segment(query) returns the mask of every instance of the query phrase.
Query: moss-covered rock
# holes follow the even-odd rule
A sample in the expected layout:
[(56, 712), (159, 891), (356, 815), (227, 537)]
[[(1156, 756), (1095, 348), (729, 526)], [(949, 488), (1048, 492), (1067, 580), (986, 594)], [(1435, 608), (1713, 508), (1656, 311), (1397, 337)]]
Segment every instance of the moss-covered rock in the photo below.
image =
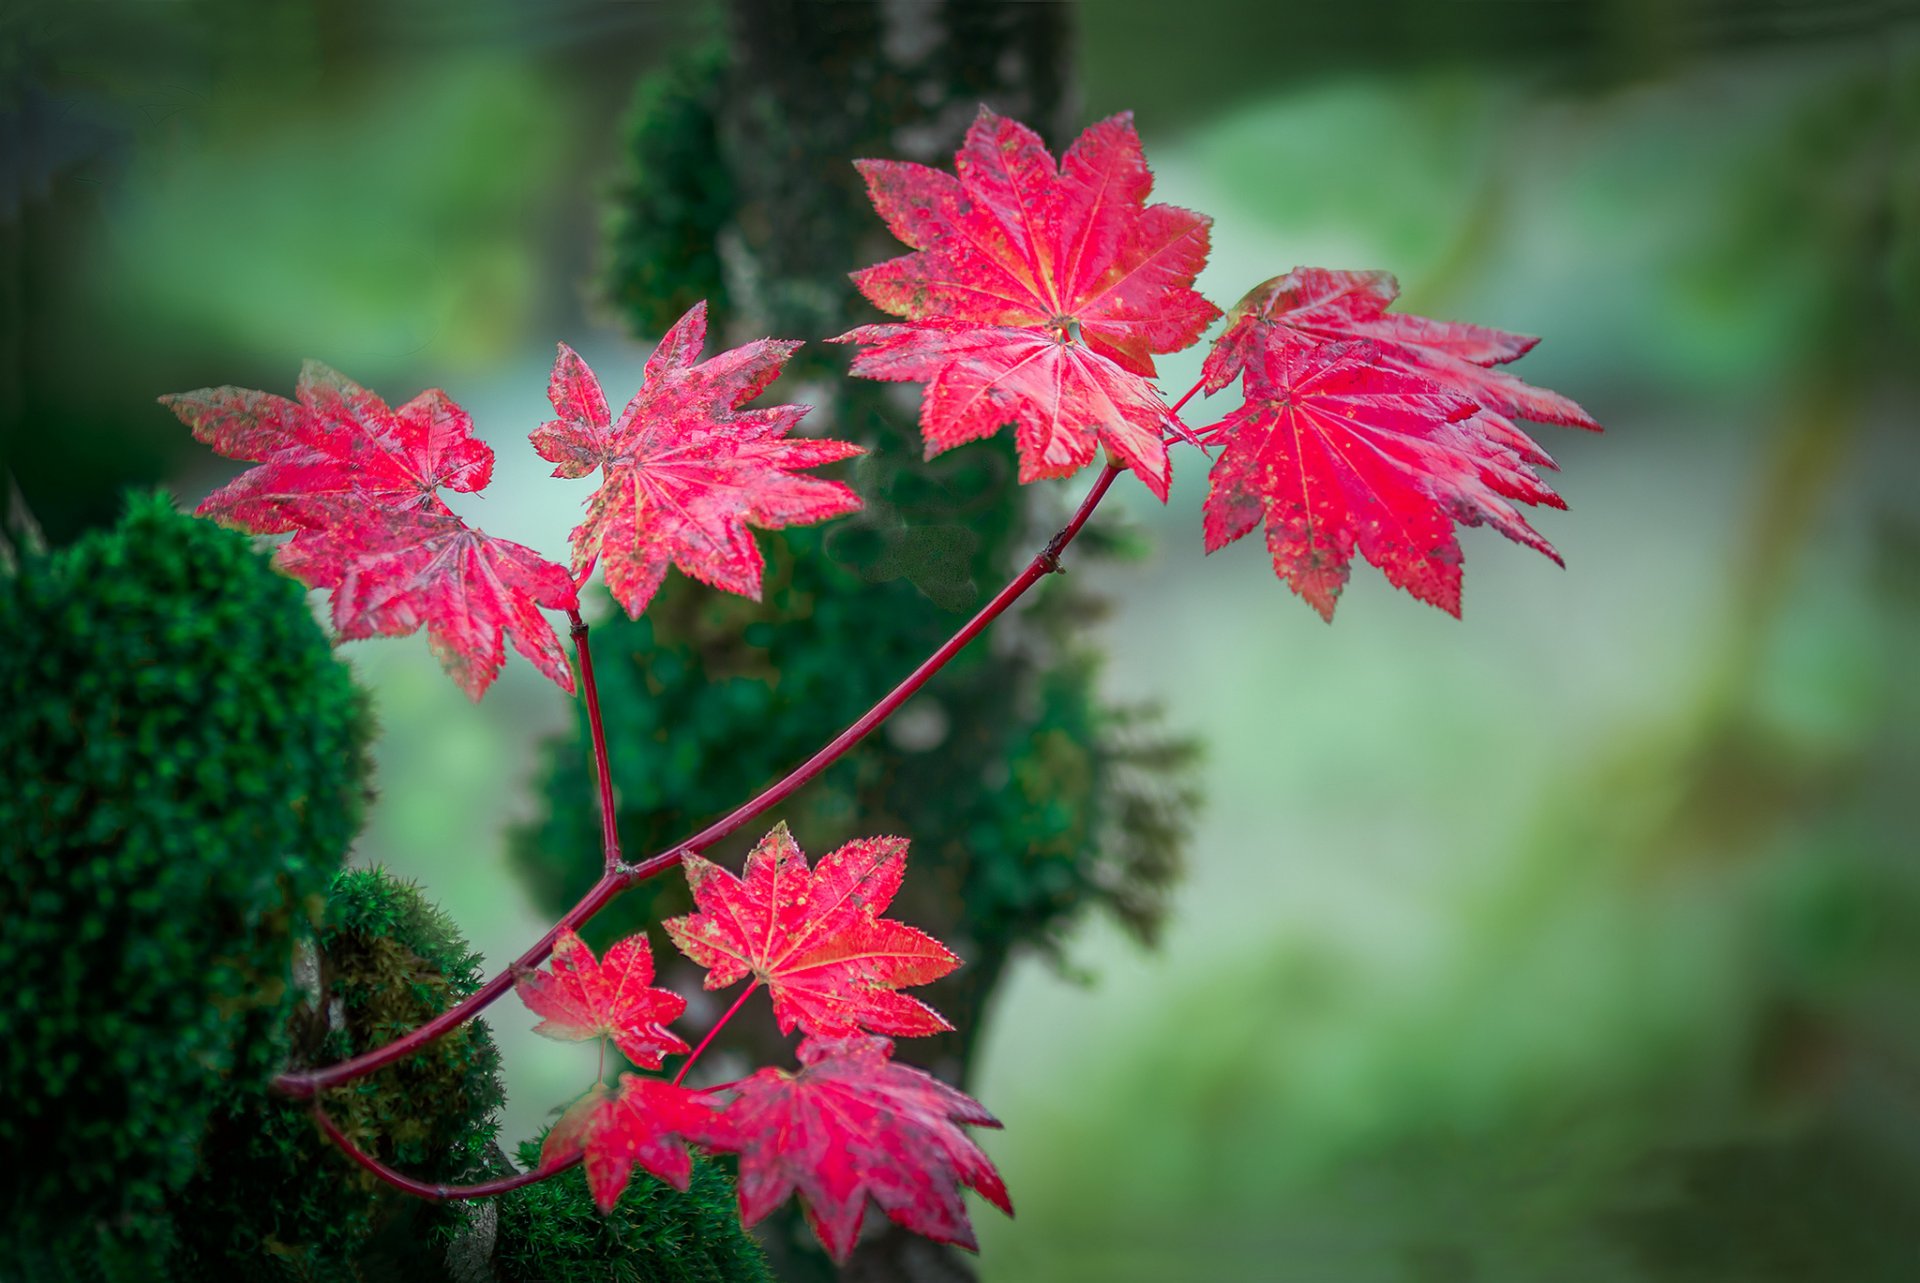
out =
[[(764, 1253), (739, 1223), (734, 1183), (719, 1162), (696, 1157), (689, 1189), (685, 1194), (638, 1170), (610, 1216), (602, 1216), (594, 1204), (581, 1167), (501, 1197), (498, 1203), (493, 1269), (499, 1283), (771, 1283)], [(539, 1163), (539, 1139), (520, 1146), (520, 1163), (529, 1169)]]
[[(460, 1204), (423, 1201), (395, 1191), (345, 1159), (320, 1135), (305, 1105), (252, 1088), (225, 1098), (202, 1149), (200, 1171), (175, 1204), (177, 1275), (301, 1280), (386, 1278), (420, 1280), (443, 1277), (446, 1251), (469, 1226), (470, 1212)], [(354, 869), (335, 877), (321, 927), (301, 971), (309, 986), (291, 1020), (294, 1065), (330, 1063), (385, 1045), (480, 987), (480, 960), (451, 922), (414, 887), (379, 869)], [(457, 1183), (485, 1178), (494, 1157), (495, 1114), (504, 1100), (497, 1051), (484, 1021), (475, 1021), (435, 1041), (412, 1057), (322, 1095), (328, 1115), (365, 1151), (423, 1181)]]
[(176, 512), (164, 496), (136, 498), (122, 524), (52, 556), (29, 557), (0, 587), (0, 972), (8, 976), (0, 1020), (0, 1258), (15, 1244), (161, 1237), (160, 1205), (190, 1175), (210, 1112), (224, 1092), (260, 1084), (283, 1059), (293, 928), (313, 911), (361, 822), (370, 716), (296, 583), (275, 572), (249, 539)]

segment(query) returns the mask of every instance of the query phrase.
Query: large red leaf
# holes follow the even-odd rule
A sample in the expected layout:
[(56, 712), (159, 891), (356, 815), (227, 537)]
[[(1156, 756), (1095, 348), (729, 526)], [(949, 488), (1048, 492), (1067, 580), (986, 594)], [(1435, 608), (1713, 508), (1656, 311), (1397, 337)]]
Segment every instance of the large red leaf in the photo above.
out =
[(901, 885), (908, 842), (900, 838), (876, 838), (853, 841), (826, 855), (812, 871), (783, 823), (767, 835), (748, 856), (744, 879), (696, 855), (682, 861), (699, 911), (665, 922), (665, 929), (680, 951), (709, 971), (704, 987), (718, 990), (751, 975), (768, 987), (782, 1033), (800, 1027), (815, 1035), (848, 1034), (861, 1029), (908, 1036), (938, 1033), (952, 1027), (930, 1007), (895, 990), (935, 980), (958, 966), (958, 959), (940, 943), (919, 930), (881, 916)]
[(706, 331), (706, 306), (699, 302), (668, 332), (647, 364), (641, 387), (615, 422), (596, 378), (576, 353), (562, 344), (549, 387), (557, 416), (530, 437), (541, 456), (556, 464), (555, 476), (580, 477), (602, 469), (602, 484), (589, 500), (587, 519), (572, 532), (574, 568), (582, 572), (598, 558), (610, 590), (632, 617), (641, 615), (671, 564), (713, 586), (758, 599), (764, 562), (747, 525), (771, 528), (818, 522), (858, 509), (860, 501), (848, 486), (795, 472), (857, 455), (861, 448), (845, 442), (787, 437), (809, 408), (800, 404), (741, 409), (771, 383), (798, 343), (762, 339), (699, 362)]
[(664, 1055), (687, 1053), (689, 1046), (663, 1026), (684, 1012), (686, 1000), (672, 991), (651, 987), (655, 972), (646, 934), (633, 935), (609, 947), (603, 960), (596, 960), (590, 948), (571, 930), (562, 930), (556, 939), (549, 969), (521, 972), (515, 976), (515, 989), (528, 1008), (545, 1019), (533, 1031), (556, 1040), (579, 1041), (608, 1036), (630, 1061), (645, 1068), (660, 1068)]
[(1155, 374), (1152, 355), (1188, 347), (1219, 312), (1190, 287), (1208, 252), (1209, 218), (1168, 205), (1146, 205), (1153, 183), (1129, 114), (1112, 117), (1085, 130), (1058, 165), (1033, 130), (983, 109), (956, 156), (956, 174), (896, 161), (859, 161), (874, 205), (894, 234), (917, 252), (857, 272), (853, 280), (872, 303), (911, 324), (861, 327), (838, 339), (877, 347), (854, 362), (854, 371), (871, 377), (931, 382), (921, 419), (929, 456), (1015, 422), (1023, 481), (1066, 475), (1092, 459), (1096, 443), (1133, 469), (1163, 501), (1169, 476), (1164, 435), (1185, 431), (1145, 381)]
[(477, 492), (490, 481), (493, 452), (471, 435), (471, 419), (437, 388), (392, 410), (375, 394), (321, 364), (309, 361), (301, 371), (295, 401), (248, 389), (220, 387), (160, 398), (206, 443), (223, 455), (259, 463), (202, 502), (197, 513), (257, 534), (297, 532), (278, 554), (279, 567), (314, 587), (332, 590), (332, 615), (342, 638), (411, 634), (426, 626), (430, 644), (454, 679), (477, 701), (504, 664), (503, 636), (565, 691), (573, 692), (573, 675), (558, 638), (539, 608), (565, 610), (577, 607), (577, 594), (567, 571), (522, 546), (468, 527), (439, 497), (438, 488)]
[(690, 1186), (691, 1157), (685, 1145), (686, 1138), (706, 1136), (718, 1122), (706, 1096), (662, 1079), (622, 1073), (617, 1095), (599, 1083), (563, 1115), (548, 1133), (541, 1150), (541, 1167), (546, 1170), (583, 1154), (588, 1186), (601, 1212), (610, 1214), (627, 1185), (635, 1164), (683, 1192)]
[(1565, 506), (1529, 469), (1533, 458), (1487, 430), (1480, 405), (1416, 373), (1385, 362), (1380, 346), (1370, 341), (1323, 343), (1276, 325), (1244, 356), (1245, 403), (1209, 430), (1209, 442), (1225, 448), (1213, 467), (1204, 518), (1205, 544), (1210, 553), (1264, 523), (1276, 573), (1330, 621), (1356, 550), (1413, 596), (1459, 614), (1462, 557), (1453, 523), (1486, 524), (1558, 561), (1558, 556), (1508, 500)]
[(716, 1148), (740, 1154), (738, 1186), (742, 1221), (757, 1224), (797, 1189), (807, 1219), (831, 1255), (843, 1262), (855, 1245), (869, 1196), (897, 1224), (938, 1241), (978, 1249), (960, 1188), (971, 1187), (1009, 1216), (1013, 1212), (1004, 1183), (988, 1158), (957, 1124), (992, 1127), (1001, 1125), (973, 1099), (917, 1069), (891, 1063), (892, 1043), (878, 1036), (805, 1040), (797, 1052), (802, 1067), (796, 1074), (766, 1067), (735, 1086), (737, 1095), (700, 1138)]

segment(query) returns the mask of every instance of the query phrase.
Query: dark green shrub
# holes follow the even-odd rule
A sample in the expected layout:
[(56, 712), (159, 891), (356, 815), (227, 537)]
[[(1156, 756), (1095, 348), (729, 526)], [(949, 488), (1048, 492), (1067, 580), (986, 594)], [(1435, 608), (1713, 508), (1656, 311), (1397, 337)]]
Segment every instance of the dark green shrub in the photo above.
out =
[(248, 538), (175, 512), (165, 496), (135, 498), (122, 524), (52, 556), (28, 557), (0, 593), (0, 967), (9, 979), (0, 1012), (0, 1258), (10, 1241), (162, 1236), (159, 1207), (191, 1173), (211, 1109), (226, 1092), (261, 1085), (283, 1059), (293, 928), (311, 915), (361, 822), (371, 718), (296, 583), (276, 573)]

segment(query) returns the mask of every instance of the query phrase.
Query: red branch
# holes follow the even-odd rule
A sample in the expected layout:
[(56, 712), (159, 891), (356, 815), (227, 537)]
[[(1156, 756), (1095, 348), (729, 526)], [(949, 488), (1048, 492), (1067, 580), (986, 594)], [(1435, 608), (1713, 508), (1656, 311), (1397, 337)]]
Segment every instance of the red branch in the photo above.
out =
[[(362, 1077), (411, 1054), (444, 1033), (479, 1014), (511, 987), (516, 973), (544, 963), (561, 931), (577, 929), (623, 890), (679, 864), (684, 856), (731, 834), (810, 782), (884, 721), (1040, 579), (1060, 569), (1059, 555), (1078, 534), (1124, 468), (1108, 463), (1069, 521), (1010, 583), (912, 673), (867, 712), (790, 773), (729, 814), (671, 848), (640, 863), (611, 867), (578, 904), (506, 970), (498, 973), (463, 1001), (385, 1046), (324, 1068), (282, 1073), (274, 1079), (274, 1088), (295, 1099), (310, 1099), (320, 1090)], [(597, 701), (582, 633), (577, 633), (591, 726), (597, 729)], [(603, 745), (596, 742), (608, 834), (612, 831), (611, 787), (605, 767)]]
[(610, 874), (622, 864), (617, 825), (614, 794), (588, 638), (588, 627), (577, 609), (568, 611), (570, 634), (575, 646), (588, 720), (591, 744), (598, 786), (598, 798), (601, 815), (604, 868)]
[(745, 1003), (747, 999), (760, 985), (760, 980), (755, 978), (716, 1022), (680, 1066), (672, 1081), (676, 1085), (681, 1084), (694, 1064), (721, 1030)]
[(311, 1110), (317, 1124), (326, 1135), (347, 1157), (385, 1183), (417, 1197), (438, 1201), (496, 1196), (545, 1179), (578, 1164), (584, 1156), (584, 1151), (560, 1163), (473, 1185), (432, 1184), (409, 1177), (361, 1150), (315, 1100)]

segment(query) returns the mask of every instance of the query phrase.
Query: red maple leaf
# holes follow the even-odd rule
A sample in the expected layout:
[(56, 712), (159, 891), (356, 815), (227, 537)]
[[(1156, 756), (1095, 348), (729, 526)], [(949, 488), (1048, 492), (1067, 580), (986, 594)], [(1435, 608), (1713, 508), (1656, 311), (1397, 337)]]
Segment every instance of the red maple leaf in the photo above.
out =
[(908, 844), (903, 838), (882, 837), (853, 841), (826, 855), (812, 871), (783, 823), (767, 835), (749, 855), (743, 879), (695, 854), (682, 861), (699, 911), (663, 923), (677, 948), (708, 971), (705, 988), (721, 989), (751, 975), (768, 986), (779, 1027), (786, 1034), (797, 1026), (814, 1035), (849, 1034), (861, 1029), (907, 1036), (939, 1033), (952, 1027), (927, 1005), (894, 990), (935, 980), (959, 965), (956, 956), (923, 931), (877, 916), (889, 906), (901, 883)]
[(1272, 327), (1245, 358), (1245, 403), (1209, 430), (1209, 443), (1225, 446), (1212, 470), (1204, 514), (1205, 545), (1211, 553), (1264, 522), (1276, 572), (1329, 621), (1356, 550), (1412, 595), (1459, 615), (1462, 557), (1452, 523), (1483, 524), (1558, 561), (1552, 548), (1507, 500), (1565, 506), (1528, 468), (1534, 458), (1487, 429), (1483, 407), (1419, 374), (1387, 363), (1380, 346), (1371, 341), (1321, 343), (1283, 327)]
[(878, 1036), (837, 1039), (809, 1038), (799, 1046), (797, 1074), (765, 1067), (735, 1086), (736, 1096), (699, 1138), (713, 1147), (740, 1154), (738, 1187), (742, 1221), (758, 1223), (797, 1188), (807, 1219), (833, 1258), (844, 1261), (854, 1247), (869, 1195), (895, 1223), (938, 1241), (978, 1250), (960, 1188), (971, 1187), (1009, 1216), (1013, 1211), (1003, 1182), (988, 1158), (957, 1124), (997, 1127), (1001, 1125), (973, 1099), (918, 1069), (891, 1063), (892, 1043)]
[(588, 1186), (601, 1212), (610, 1214), (627, 1185), (635, 1164), (683, 1192), (689, 1188), (692, 1161), (684, 1139), (707, 1135), (716, 1124), (716, 1115), (706, 1095), (660, 1079), (622, 1073), (617, 1096), (599, 1083), (568, 1110), (547, 1134), (541, 1150), (540, 1168), (549, 1169), (583, 1153)]
[(1067, 475), (1092, 460), (1097, 442), (1132, 469), (1164, 501), (1171, 476), (1164, 436), (1187, 432), (1152, 389), (1153, 355), (1189, 346), (1220, 313), (1190, 287), (1207, 256), (1209, 218), (1168, 205), (1146, 205), (1153, 183), (1129, 114), (1115, 116), (1086, 129), (1058, 165), (1034, 131), (983, 108), (956, 157), (956, 175), (905, 162), (859, 161), (874, 205), (893, 233), (917, 252), (856, 272), (853, 280), (872, 303), (910, 323), (861, 327), (837, 339), (863, 344), (853, 372), (881, 379), (929, 382), (920, 418), (928, 456), (1016, 423), (1022, 482)]
[(590, 948), (571, 930), (561, 930), (556, 939), (549, 970), (521, 971), (515, 978), (515, 989), (528, 1008), (545, 1019), (533, 1031), (556, 1040), (579, 1041), (606, 1036), (636, 1065), (659, 1069), (665, 1055), (687, 1053), (689, 1046), (662, 1026), (684, 1012), (686, 1000), (672, 991), (651, 987), (655, 971), (645, 933), (623, 939), (609, 948), (603, 960), (596, 960)]
[(493, 451), (471, 435), (471, 419), (443, 391), (429, 389), (397, 409), (323, 364), (308, 361), (301, 371), (295, 401), (248, 389), (220, 387), (161, 398), (202, 440), (224, 455), (260, 464), (203, 500), (196, 513), (257, 534), (297, 532), (276, 556), (280, 568), (313, 587), (332, 590), (332, 616), (343, 639), (409, 634), (426, 626), (430, 644), (456, 682), (476, 701), (504, 664), (503, 636), (569, 694), (575, 681), (558, 637), (538, 607), (573, 609), (578, 597), (567, 571), (517, 543), (491, 537), (466, 525), (438, 496), (439, 487), (477, 493), (490, 479)]
[(582, 573), (598, 558), (613, 596), (637, 619), (672, 565), (711, 585), (758, 600), (764, 562), (747, 525), (771, 528), (818, 522), (859, 509), (860, 499), (844, 484), (795, 473), (863, 452), (852, 443), (786, 437), (810, 407), (791, 404), (741, 410), (773, 381), (798, 342), (759, 340), (699, 362), (706, 331), (705, 302), (689, 310), (664, 337), (645, 367), (642, 386), (615, 422), (596, 378), (577, 354), (562, 344), (550, 383), (550, 398), (559, 416), (531, 434), (539, 454), (557, 465), (554, 476), (580, 477), (602, 469), (603, 482), (589, 500), (587, 519), (572, 532), (574, 570)]
[(334, 525), (340, 518), (336, 504), (445, 510), (437, 496), (439, 486), (463, 493), (483, 490), (490, 480), (494, 454), (485, 443), (472, 438), (471, 418), (441, 390), (431, 388), (395, 410), (374, 393), (319, 362), (307, 361), (299, 374), (295, 401), (251, 389), (220, 387), (158, 398), (192, 428), (194, 437), (223, 456), (260, 463), (200, 503), (196, 514), (260, 534)]

